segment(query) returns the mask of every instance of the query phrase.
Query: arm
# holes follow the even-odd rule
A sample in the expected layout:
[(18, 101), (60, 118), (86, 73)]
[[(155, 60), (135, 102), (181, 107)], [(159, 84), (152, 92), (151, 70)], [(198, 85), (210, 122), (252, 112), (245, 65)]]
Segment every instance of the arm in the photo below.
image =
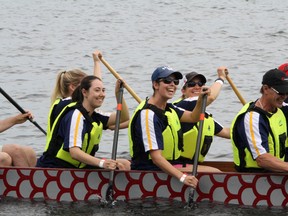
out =
[[(127, 120), (127, 121), (120, 123), (120, 124), (119, 128), (122, 129), (128, 128), (130, 120)], [(108, 127), (110, 130), (114, 130), (115, 129), (115, 125), (111, 125)]]
[[(180, 180), (184, 173), (174, 167), (163, 157), (161, 153), (163, 151), (159, 150), (150, 150), (150, 155), (154, 164), (160, 168), (161, 170), (170, 175)], [(183, 183), (194, 188), (197, 186), (198, 182), (197, 178), (193, 176), (188, 176), (185, 178)]]
[(224, 128), (217, 134), (215, 135), (223, 138), (230, 139), (231, 138), (230, 135), (230, 128)]
[(226, 78), (226, 73), (224, 72), (228, 69), (226, 67), (222, 66), (217, 69), (218, 77), (219, 81), (215, 81), (210, 88), (211, 88), (211, 93), (207, 98), (207, 105), (211, 104), (218, 96), (221, 90), (223, 83), (220, 82), (223, 82), (219, 79), (222, 79), (224, 83), (224, 79)]
[(70, 152), (72, 158), (85, 164), (93, 166), (100, 167), (106, 169), (115, 170), (116, 168), (116, 161), (108, 159), (105, 160), (102, 166), (100, 163), (101, 159), (94, 157), (84, 152), (78, 147), (73, 147), (69, 149), (69, 153)]
[(257, 165), (265, 169), (275, 172), (288, 172), (288, 163), (285, 162), (279, 159), (268, 153), (266, 153), (261, 155), (256, 158)]
[[(269, 132), (267, 128), (268, 126), (262, 116), (258, 113), (252, 111), (250, 112), (245, 114), (244, 121), (244, 129), (243, 133), (246, 133), (246, 135), (249, 147), (254, 159), (256, 160), (258, 166), (263, 168), (269, 170), (276, 172), (287, 172), (288, 170), (288, 163), (284, 162), (276, 157), (267, 152), (267, 149), (269, 149), (268, 144), (268, 140)], [(250, 132), (247, 133), (247, 131), (253, 130), (253, 138), (250, 134)]]
[(100, 61), (99, 56), (102, 56), (102, 53), (98, 50), (97, 50), (92, 53), (94, 64), (94, 66), (93, 75), (101, 79), (102, 81), (102, 73), (100, 65)]
[[(122, 123), (121, 128), (124, 127), (128, 127), (130, 117), (129, 116), (129, 111), (128, 107), (124, 98), (122, 100), (122, 109), (120, 119), (120, 123)], [(107, 125), (110, 129), (110, 126), (115, 126), (116, 120), (116, 112), (113, 112), (110, 116)], [(115, 93), (116, 99), (117, 101), (117, 96), (119, 92), (120, 86), (120, 82), (124, 82), (123, 81), (117, 80), (115, 88)], [(124, 84), (125, 86), (125, 83)], [(125, 122), (127, 123), (124, 123)]]
[(32, 119), (32, 115), (31, 112), (26, 112), (28, 113), (21, 114), (15, 115), (17, 116), (10, 117), (6, 119), (2, 120), (0, 120), (0, 132), (2, 132), (10, 128), (16, 124), (21, 124), (25, 122), (25, 121), (29, 119), (28, 118)]
[(198, 122), (201, 113), (201, 109), (203, 96), (204, 94), (208, 94), (208, 98), (211, 92), (211, 89), (206, 86), (202, 86), (201, 91), (199, 96), (195, 107), (192, 112), (185, 110), (182, 116), (181, 117), (180, 121), (183, 122), (190, 122), (188, 123)]

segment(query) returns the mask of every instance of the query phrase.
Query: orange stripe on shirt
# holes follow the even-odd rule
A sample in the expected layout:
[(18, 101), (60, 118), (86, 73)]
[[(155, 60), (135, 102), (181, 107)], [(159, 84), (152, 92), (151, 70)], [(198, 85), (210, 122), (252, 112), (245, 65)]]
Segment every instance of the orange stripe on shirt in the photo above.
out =
[(253, 112), (250, 112), (250, 120), (249, 118), (250, 131), (252, 143), (256, 152), (258, 156), (260, 155), (259, 150), (257, 147), (256, 143), (255, 136), (253, 129), (253, 124), (252, 120), (253, 116)]
[(149, 145), (149, 149), (152, 149), (152, 143), (149, 127), (149, 117), (148, 119), (149, 110), (147, 109), (145, 114), (146, 118), (145, 117), (146, 121), (145, 124), (146, 128), (148, 143)]
[(77, 136), (79, 132), (79, 128), (80, 120), (82, 115), (80, 111), (77, 117), (76, 125), (74, 133), (74, 137), (73, 146), (76, 147), (77, 145), (76, 146), (77, 140)]

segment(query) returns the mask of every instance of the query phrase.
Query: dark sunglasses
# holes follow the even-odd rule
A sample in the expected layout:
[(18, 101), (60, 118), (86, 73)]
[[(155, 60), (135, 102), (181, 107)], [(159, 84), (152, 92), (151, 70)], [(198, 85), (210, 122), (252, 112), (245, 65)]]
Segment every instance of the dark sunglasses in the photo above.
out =
[(159, 82), (162, 81), (166, 84), (171, 84), (173, 81), (175, 85), (178, 85), (179, 84), (179, 80), (168, 77), (164, 78), (159, 79), (158, 83)]
[(189, 81), (191, 82), (187, 82), (186, 85), (188, 87), (195, 87), (196, 85), (196, 84), (200, 87), (201, 87), (205, 84), (199, 81), (200, 82)]
[(281, 93), (272, 87), (270, 87), (274, 92), (280, 96), (287, 96), (288, 94), (288, 93)]

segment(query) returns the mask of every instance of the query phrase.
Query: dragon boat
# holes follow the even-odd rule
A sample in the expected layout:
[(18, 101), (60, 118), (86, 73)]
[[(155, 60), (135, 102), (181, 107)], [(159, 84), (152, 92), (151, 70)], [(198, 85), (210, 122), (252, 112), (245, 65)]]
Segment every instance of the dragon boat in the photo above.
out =
[[(104, 198), (109, 184), (109, 170), (93, 170), (36, 168), (0, 167), (0, 197), (11, 197), (25, 199), (37, 199), (63, 201), (86, 201)], [(221, 173), (205, 172), (199, 172), (197, 175), (199, 182), (198, 186), (195, 191), (194, 197), (196, 202), (207, 201), (226, 204), (234, 204), (257, 207), (257, 206), (284, 207), (288, 206), (288, 174), (280, 173), (239, 173), (234, 170), (233, 166), (233, 162), (214, 162), (210, 161), (203, 164), (216, 167), (222, 171)], [(135, 199), (139, 200), (149, 198), (158, 199), (162, 198), (187, 202), (190, 190), (190, 188), (179, 182), (179, 180), (160, 171), (133, 171), (114, 171), (114, 182), (113, 187), (115, 200), (123, 200), (130, 201)]]

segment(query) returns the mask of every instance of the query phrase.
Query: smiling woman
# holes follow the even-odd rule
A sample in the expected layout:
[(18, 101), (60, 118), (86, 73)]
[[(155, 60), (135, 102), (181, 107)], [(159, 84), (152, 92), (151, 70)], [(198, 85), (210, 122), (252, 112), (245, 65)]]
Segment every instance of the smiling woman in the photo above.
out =
[[(198, 99), (201, 91), (201, 87), (205, 84), (207, 80), (204, 75), (196, 72), (191, 72), (186, 74), (184, 80), (185, 80), (181, 90), (182, 92), (182, 97), (178, 100), (174, 102), (175, 105), (186, 110), (192, 111), (196, 105)], [(204, 129), (201, 137), (200, 154), (198, 158), (199, 162), (203, 162), (208, 152), (213, 141), (214, 135), (225, 138), (230, 139), (230, 128), (224, 127), (209, 113), (206, 111), (204, 121)], [(197, 137), (199, 133), (199, 122), (195, 123), (191, 122), (181, 122), (181, 126), (183, 134), (183, 150), (180, 157), (178, 158), (179, 163), (188, 164), (193, 164), (195, 158), (196, 150)], [(218, 77), (212, 85), (211, 88), (211, 93), (208, 97), (208, 104), (210, 104), (217, 98), (224, 83), (226, 67), (219, 67), (217, 70)]]
[[(87, 76), (81, 80), (80, 85), (74, 91), (72, 95), (72, 102), (66, 106), (57, 117), (51, 128), (51, 133), (47, 140), (48, 145), (46, 150), (38, 160), (37, 166), (42, 167), (55, 167), (78, 168), (94, 168), (98, 167), (113, 170), (117, 168), (121, 170), (126, 170), (130, 169), (130, 161), (123, 159), (114, 160), (97, 158), (94, 156), (98, 149), (102, 134), (102, 130), (107, 128), (111, 125), (115, 125), (116, 119), (116, 112), (106, 115), (95, 112), (94, 109), (101, 107), (105, 97), (105, 89), (101, 80), (101, 79), (95, 76)], [(129, 115), (128, 108), (124, 99), (122, 102), (123, 111), (120, 120), (122, 122), (129, 120)], [(120, 85), (118, 80), (115, 89), (116, 96), (119, 93)]]
[[(188, 175), (182, 172), (187, 172), (192, 170), (193, 164), (185, 167), (178, 163), (177, 162), (183, 147), (183, 139), (180, 126), (180, 122), (197, 122), (201, 111), (202, 98), (201, 98), (192, 112), (177, 108), (178, 107), (166, 102), (173, 97), (179, 83), (179, 79), (182, 79), (182, 74), (167, 66), (157, 67), (151, 77), (154, 92), (152, 96), (144, 101), (142, 101), (135, 111), (129, 125), (129, 131), (130, 151), (132, 159), (131, 168), (139, 170), (162, 170), (168, 174), (177, 178), (182, 183), (192, 187), (196, 187), (198, 182), (197, 177)], [(201, 95), (210, 93), (210, 88), (206, 91), (201, 89)], [(204, 166), (198, 166), (199, 171), (203, 171), (208, 168)], [(215, 172), (220, 171), (215, 168), (210, 168)]]

